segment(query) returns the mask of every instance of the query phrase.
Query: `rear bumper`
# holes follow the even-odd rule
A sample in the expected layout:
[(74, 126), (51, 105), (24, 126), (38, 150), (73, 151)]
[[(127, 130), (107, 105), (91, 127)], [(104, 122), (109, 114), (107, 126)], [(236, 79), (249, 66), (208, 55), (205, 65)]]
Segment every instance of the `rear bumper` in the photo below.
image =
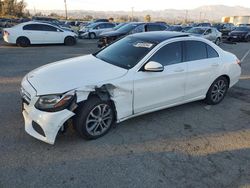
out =
[(228, 39), (230, 41), (245, 41), (246, 39), (245, 35), (243, 36), (239, 35), (241, 36), (228, 36), (227, 40)]

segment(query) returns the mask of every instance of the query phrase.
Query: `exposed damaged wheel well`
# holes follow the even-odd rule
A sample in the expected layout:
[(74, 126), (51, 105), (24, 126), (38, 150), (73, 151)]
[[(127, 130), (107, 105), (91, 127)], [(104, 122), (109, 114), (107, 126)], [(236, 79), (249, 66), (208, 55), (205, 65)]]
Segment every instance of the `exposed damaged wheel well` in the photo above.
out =
[(110, 101), (114, 110), (115, 114), (115, 122), (117, 119), (117, 112), (115, 104), (111, 97), (112, 97), (112, 90), (116, 88), (116, 87), (111, 84), (106, 84), (100, 87), (95, 87), (95, 90), (90, 92), (86, 100), (82, 101), (77, 104), (79, 106), (73, 111), (76, 113), (80, 106), (84, 105), (84, 104), (86, 101), (91, 99), (92, 98), (98, 98), (102, 100), (103, 101)]

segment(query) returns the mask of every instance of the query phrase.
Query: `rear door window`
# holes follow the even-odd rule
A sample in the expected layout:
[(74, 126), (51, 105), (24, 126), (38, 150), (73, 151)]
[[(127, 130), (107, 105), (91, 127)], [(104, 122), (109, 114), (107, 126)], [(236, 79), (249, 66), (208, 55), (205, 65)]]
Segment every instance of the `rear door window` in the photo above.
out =
[(207, 48), (205, 43), (198, 41), (185, 41), (185, 46), (184, 44), (185, 48), (184, 53), (185, 61), (193, 61), (197, 60), (206, 59), (207, 57)]
[(109, 24), (105, 24), (105, 28), (110, 28), (115, 27), (113, 26), (115, 25), (111, 24), (107, 23)]
[(47, 25), (43, 24), (45, 25), (42, 25), (42, 30), (45, 31), (57, 32), (57, 28), (53, 27), (54, 26)]

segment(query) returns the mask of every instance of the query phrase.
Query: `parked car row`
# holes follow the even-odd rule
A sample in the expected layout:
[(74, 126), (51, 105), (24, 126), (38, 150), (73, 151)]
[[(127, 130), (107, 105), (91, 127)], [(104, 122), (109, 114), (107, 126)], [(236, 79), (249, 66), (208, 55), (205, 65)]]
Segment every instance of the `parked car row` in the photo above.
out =
[[(3, 30), (3, 37), (6, 42), (23, 46), (27, 46), (31, 44), (59, 43), (70, 44), (72, 45), (76, 43), (77, 38), (83, 38), (98, 39), (98, 47), (102, 48), (112, 43), (118, 39), (127, 35), (143, 32), (160, 31), (168, 31), (188, 33), (189, 35), (198, 36), (209, 40), (218, 45), (224, 40), (233, 41), (250, 41), (249, 26), (244, 26), (236, 27), (232, 24), (216, 24), (212, 25), (207, 23), (194, 24), (188, 25), (168, 25), (164, 22), (134, 22), (118, 23), (110, 22), (106, 19), (97, 19), (85, 24), (85, 26), (79, 26), (81, 27), (79, 31), (73, 30), (68, 21), (60, 21), (56, 19), (44, 17), (32, 17), (33, 21), (23, 23), (10, 28)], [(27, 24), (33, 26), (29, 29), (25, 29)], [(0, 23), (3, 23), (4, 19), (0, 19)], [(18, 20), (20, 22), (26, 20)]]
[(216, 28), (208, 27), (194, 27), (188, 26), (184, 27), (177, 25), (170, 26), (168, 27), (159, 23), (140, 23), (137, 22), (133, 23), (129, 23), (117, 30), (111, 31), (104, 33), (100, 33), (100, 38), (98, 42), (98, 47), (102, 47), (106, 46), (111, 43), (117, 39), (130, 34), (143, 32), (154, 31), (163, 31), (161, 30), (180, 32), (184, 32), (194, 36), (198, 36), (209, 40), (213, 42), (218, 45), (219, 45), (222, 40), (222, 35)]
[(131, 34), (143, 32), (158, 31), (163, 31), (167, 29), (167, 27), (161, 23), (150, 23), (136, 22), (132, 22), (124, 25), (116, 30), (111, 31), (100, 34), (100, 37), (98, 43), (98, 47), (103, 47), (108, 45), (119, 38)]

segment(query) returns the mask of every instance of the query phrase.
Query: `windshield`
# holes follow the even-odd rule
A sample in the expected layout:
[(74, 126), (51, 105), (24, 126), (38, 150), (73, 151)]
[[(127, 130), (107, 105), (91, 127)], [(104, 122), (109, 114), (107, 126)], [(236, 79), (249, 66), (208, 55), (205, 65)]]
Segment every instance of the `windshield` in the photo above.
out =
[(187, 31), (189, 33), (198, 34), (202, 34), (208, 29), (204, 28), (192, 28)]
[(84, 28), (92, 28), (99, 24), (100, 23), (93, 23), (88, 25)]
[(250, 28), (246, 27), (238, 27), (233, 31), (250, 31)]
[(135, 28), (139, 25), (141, 24), (127, 24), (123, 26), (116, 30), (119, 32), (122, 33), (127, 33), (134, 29)]
[(133, 67), (151, 50), (155, 45), (154, 43), (149, 42), (138, 39), (134, 37), (126, 37), (105, 48), (101, 51), (93, 55), (102, 60), (106, 62), (117, 66), (123, 68), (127, 69), (131, 69)]

